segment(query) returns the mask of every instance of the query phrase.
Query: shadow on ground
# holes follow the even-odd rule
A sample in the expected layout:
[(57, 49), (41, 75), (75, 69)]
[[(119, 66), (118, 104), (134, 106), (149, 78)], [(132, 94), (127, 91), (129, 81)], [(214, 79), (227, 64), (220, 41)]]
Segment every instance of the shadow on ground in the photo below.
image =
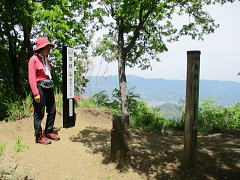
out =
[(110, 162), (108, 161), (111, 159), (109, 159), (111, 147), (110, 141), (111, 135), (110, 131), (107, 129), (102, 129), (102, 128), (90, 126), (79, 132), (76, 136), (70, 137), (70, 140), (74, 142), (78, 142), (82, 143), (87, 147), (88, 147), (90, 151), (88, 152), (95, 154), (101, 153), (103, 155), (104, 159), (104, 163)]
[[(198, 149), (196, 166), (189, 170), (185, 170), (182, 165), (183, 159), (183, 131), (171, 131), (166, 135), (161, 135), (147, 132), (134, 128), (129, 128), (130, 139), (129, 143), (131, 158), (131, 162), (130, 166), (133, 170), (149, 179), (217, 179), (239, 179), (240, 175), (240, 135), (220, 134), (222, 133), (203, 136), (198, 136)], [(90, 152), (94, 154), (99, 153), (103, 155), (103, 165), (109, 162), (111, 143), (110, 145), (111, 135), (110, 130), (89, 126), (77, 134), (77, 135), (70, 138), (73, 142), (82, 143), (89, 148)]]

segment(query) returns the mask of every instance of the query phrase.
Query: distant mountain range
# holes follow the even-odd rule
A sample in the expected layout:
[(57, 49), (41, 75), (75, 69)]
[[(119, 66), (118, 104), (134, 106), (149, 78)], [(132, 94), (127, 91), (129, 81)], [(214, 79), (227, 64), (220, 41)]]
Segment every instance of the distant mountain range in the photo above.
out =
[[(158, 79), (145, 79), (137, 76), (127, 75), (128, 88), (135, 88), (133, 92), (140, 95), (141, 99), (145, 100), (151, 105), (160, 105), (166, 103), (177, 103), (181, 99), (185, 100), (186, 84), (186, 80), (168, 80), (160, 78)], [(236, 102), (240, 102), (240, 83), (232, 81), (227, 81), (205, 80), (200, 80), (200, 90), (199, 94), (201, 99), (212, 99), (216, 100), (217, 104), (222, 105), (232, 105), (236, 103)], [(87, 86), (85, 96), (91, 96), (101, 91), (105, 91), (110, 96), (114, 88), (118, 88), (118, 76), (89, 76), (90, 81)]]

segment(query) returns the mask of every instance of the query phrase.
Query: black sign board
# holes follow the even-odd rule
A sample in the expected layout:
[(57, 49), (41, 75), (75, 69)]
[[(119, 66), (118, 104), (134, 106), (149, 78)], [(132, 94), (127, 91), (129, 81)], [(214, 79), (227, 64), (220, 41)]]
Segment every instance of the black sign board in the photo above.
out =
[(66, 128), (74, 127), (75, 125), (76, 115), (74, 109), (74, 49), (69, 47), (64, 46), (62, 50), (63, 64), (63, 109), (63, 127)]

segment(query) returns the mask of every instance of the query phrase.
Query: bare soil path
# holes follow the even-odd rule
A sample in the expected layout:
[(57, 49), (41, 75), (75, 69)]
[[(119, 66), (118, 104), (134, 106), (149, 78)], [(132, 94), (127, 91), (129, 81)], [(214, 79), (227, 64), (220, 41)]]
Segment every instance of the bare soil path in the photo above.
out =
[[(167, 134), (161, 135), (153, 133), (145, 132), (135, 128), (130, 129), (131, 166), (126, 171), (121, 171), (116, 168), (116, 164), (109, 162), (110, 148), (110, 135), (112, 124), (111, 120), (112, 116), (108, 111), (96, 109), (76, 109), (77, 119), (75, 127), (67, 129), (62, 128), (62, 116), (58, 112), (55, 125), (61, 138), (59, 142), (54, 142), (50, 145), (45, 145), (35, 144), (34, 139), (33, 122), (32, 117), (26, 118), (18, 121), (5, 123), (0, 122), (0, 143), (7, 143), (6, 148), (5, 155), (0, 156), (0, 168), (7, 168), (25, 176), (29, 174), (28, 178), (39, 180), (129, 180), (152, 179), (231, 179), (235, 180), (240, 179), (240, 134), (224, 133), (218, 133), (202, 136), (204, 135), (198, 135), (198, 155), (197, 166), (188, 171), (184, 170), (181, 165), (183, 152), (183, 131), (169, 130)], [(29, 146), (29, 149), (24, 149), (23, 152), (17, 152), (13, 149), (16, 145), (16, 137), (22, 137), (22, 143)]]

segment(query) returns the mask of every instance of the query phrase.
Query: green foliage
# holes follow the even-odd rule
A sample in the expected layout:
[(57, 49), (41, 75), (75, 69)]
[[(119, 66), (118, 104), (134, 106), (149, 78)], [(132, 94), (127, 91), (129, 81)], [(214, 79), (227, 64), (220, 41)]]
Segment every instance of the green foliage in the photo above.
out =
[(230, 107), (226, 107), (226, 109), (227, 113), (226, 111), (227, 116), (226, 118), (227, 120), (227, 125), (226, 123), (227, 129), (238, 130), (240, 130), (240, 103), (236, 103), (234, 106)]
[(185, 113), (185, 104), (184, 100), (181, 99), (178, 101), (178, 105), (177, 103), (176, 107), (178, 110), (179, 113), (180, 111), (180, 115), (174, 118), (173, 118), (169, 121), (169, 125), (172, 127), (179, 129), (184, 130)]
[(78, 100), (76, 106), (79, 107), (86, 107), (87, 108), (98, 107), (95, 103), (93, 99), (89, 98), (91, 99), (82, 99)]
[(16, 138), (16, 144), (14, 148), (15, 151), (18, 152), (23, 152), (25, 148), (26, 149), (29, 149), (31, 147), (22, 143), (22, 137), (18, 136)]
[[(119, 82), (121, 94), (122, 112), (128, 113), (127, 91), (125, 66), (134, 67), (136, 66), (142, 70), (151, 69), (151, 60), (160, 61), (159, 54), (167, 51), (167, 42), (178, 41), (181, 36), (189, 36), (193, 39), (203, 40), (204, 35), (212, 33), (219, 25), (215, 24), (214, 20), (206, 10), (205, 6), (217, 3), (224, 3), (228, 1), (212, 0), (214, 1), (204, 0), (188, 0), (190, 1), (182, 0), (177, 1), (175, 0), (151, 0), (133, 0), (129, 1), (125, 0), (98, 0), (92, 2), (94, 11), (99, 13), (95, 14), (99, 23), (99, 26), (92, 26), (97, 32), (100, 28), (104, 28), (105, 32), (99, 39), (97, 46), (95, 49), (94, 55), (103, 57), (107, 62), (118, 61), (118, 68)], [(185, 17), (186, 21), (179, 26), (173, 24), (176, 15)], [(104, 18), (109, 19), (108, 21), (103, 21)]]
[(145, 130), (151, 131), (159, 133), (163, 133), (164, 132), (164, 128), (168, 125), (168, 121), (163, 115), (161, 111), (148, 107), (146, 103), (142, 101), (138, 101), (135, 106), (134, 109), (130, 115), (130, 125), (139, 127)]
[(111, 105), (112, 103), (109, 97), (105, 92), (106, 91), (102, 91), (98, 93), (93, 96), (94, 101), (97, 106), (105, 106), (107, 107)]
[(3, 100), (0, 104), (2, 104), (2, 107), (6, 107), (4, 108), (5, 110), (5, 116), (2, 118), (6, 121), (8, 121), (20, 119), (25, 117), (32, 113), (33, 110), (32, 101), (31, 95), (27, 95), (25, 100), (23, 100), (15, 94), (15, 95), (10, 96), (10, 97), (6, 95), (3, 99)]
[[(98, 107), (106, 107), (112, 111), (114, 113), (119, 113), (120, 111), (120, 102), (121, 104), (120, 97), (120, 92), (119, 90), (115, 88), (112, 93), (112, 97), (111, 98), (103, 91), (102, 91), (98, 93), (93, 96), (93, 99), (95, 103)], [(129, 88), (128, 98), (128, 102), (130, 111), (130, 115), (134, 110), (136, 105), (137, 99), (139, 99), (139, 95), (138, 94), (134, 94), (133, 91), (134, 90), (132, 87), (130, 90)]]
[[(135, 94), (134, 92), (134, 88), (130, 88), (128, 91), (127, 99), (129, 108), (129, 113), (131, 114), (135, 112), (136, 104), (139, 99), (140, 99), (140, 95), (139, 94)], [(120, 108), (120, 101), (121, 103), (120, 96), (121, 94), (119, 90), (115, 88), (113, 91), (113, 98), (116, 104), (117, 101), (118, 103), (118, 108)]]
[[(87, 60), (81, 60), (84, 58), (82, 58), (76, 61), (75, 62), (75, 66), (76, 70), (74, 75), (74, 79), (75, 93), (77, 95), (82, 95), (84, 92), (85, 91), (84, 88), (86, 88), (87, 84), (90, 81), (86, 78), (86, 74), (88, 71), (89, 66), (90, 62)], [(86, 56), (85, 58), (87, 58)]]
[(202, 100), (200, 103), (200, 107), (198, 113), (199, 118), (198, 119), (198, 130), (201, 132), (208, 132), (221, 127), (226, 128), (225, 110), (226, 109), (220, 106), (216, 106), (214, 101), (212, 100)]
[[(218, 106), (214, 100), (200, 100), (200, 103), (198, 113), (198, 120), (197, 125), (199, 133), (200, 132), (210, 132), (220, 130), (240, 130), (240, 103), (236, 103), (234, 106), (228, 107)], [(171, 121), (170, 122), (170, 126), (182, 129), (184, 129), (184, 123), (185, 113), (183, 109), (183, 107), (182, 109), (182, 115), (178, 119)], [(180, 104), (180, 108), (185, 106), (181, 105)]]
[[(166, 118), (164, 116), (160, 108), (152, 108), (148, 107), (146, 103), (137, 99), (139, 99), (139, 95), (133, 93), (133, 89), (130, 89), (129, 92), (128, 98), (130, 117), (130, 125), (139, 127), (145, 130), (151, 131), (155, 132), (160, 133), (164, 132), (164, 128), (167, 126), (168, 122)], [(93, 99), (95, 104), (99, 107), (105, 107), (109, 109), (114, 113), (119, 113), (120, 111), (120, 94), (119, 90), (115, 89), (114, 89), (112, 94), (112, 98), (110, 99), (108, 95), (102, 91), (94, 95)]]
[(97, 107), (106, 108), (110, 110), (113, 114), (115, 113), (119, 113), (120, 104), (118, 99), (116, 99), (116, 97), (115, 92), (118, 90), (114, 89), (116, 90), (113, 90), (113, 97), (111, 98), (104, 92), (106, 91), (102, 91), (98, 93), (93, 96), (93, 102)]
[[(203, 40), (204, 35), (212, 33), (219, 26), (205, 9), (205, 6), (218, 3), (223, 4), (227, 2), (233, 2), (230, 0), (223, 1), (215, 0), (211, 1), (207, 0), (181, 1), (164, 1), (156, 0), (152, 1), (146, 0), (133, 0), (129, 1), (121, 0), (117, 1), (111, 0), (103, 0), (94, 2), (95, 6), (93, 6), (94, 10), (99, 12), (94, 14), (98, 19), (99, 25), (97, 26), (93, 26), (97, 31), (100, 27), (106, 29), (104, 35), (99, 38), (99, 43), (96, 48), (95, 55), (100, 55), (105, 58), (107, 62), (116, 60), (120, 57), (124, 57), (126, 61), (125, 64), (130, 67), (137, 66), (141, 69), (146, 69), (151, 68), (150, 61), (153, 60), (159, 61), (157, 54), (167, 51), (166, 42), (178, 41), (181, 36), (189, 36), (193, 39)], [(176, 26), (172, 23), (175, 16), (182, 16), (186, 18), (185, 25), (184, 23), (180, 26)], [(110, 15), (112, 19), (108, 21), (103, 21), (104, 17), (109, 17)]]
[(6, 143), (0, 143), (0, 156), (4, 155), (6, 148)]
[(6, 119), (7, 113), (7, 109), (8, 111), (7, 107), (4, 102), (5, 98), (8, 97), (6, 91), (5, 86), (4, 84), (0, 82), (0, 90), (1, 88), (0, 95), (0, 99), (3, 101), (0, 101), (0, 112), (1, 110), (0, 117), (0, 121), (4, 119), (5, 117)]
[(231, 107), (224, 107), (215, 105), (215, 101), (211, 100), (203, 100), (200, 106), (199, 111), (199, 119), (198, 126), (200, 131), (208, 132), (220, 129), (236, 130), (240, 130), (240, 117), (239, 119), (240, 108), (239, 103), (238, 103)]
[(8, 89), (13, 88), (15, 92), (21, 95), (27, 87), (26, 79), (27, 77), (27, 60), (33, 52), (32, 47), (30, 39), (31, 35), (30, 35), (33, 19), (31, 16), (33, 9), (32, 9), (30, 1), (26, 0), (21, 0), (23, 1), (18, 0), (12, 1), (2, 0), (0, 3), (1, 9), (0, 16), (1, 32), (0, 30), (1, 55), (0, 78), (3, 82), (7, 84)]
[[(91, 20), (89, 9), (91, 6), (87, 0), (72, 0), (50, 1), (40, 1), (18, 0), (11, 1), (7, 0), (1, 0), (0, 5), (1, 9), (0, 14), (0, 55), (1, 53), (0, 62), (0, 98), (4, 100), (4, 102), (0, 102), (0, 119), (3, 119), (7, 116), (9, 116), (9, 112), (13, 113), (8, 103), (13, 104), (13, 109), (17, 109), (21, 103), (16, 101), (25, 98), (25, 92), (30, 92), (27, 75), (27, 66), (28, 60), (33, 54), (33, 46), (36, 39), (41, 36), (46, 36), (55, 46), (55, 47), (51, 55), (51, 61), (53, 69), (52, 75), (57, 89), (61, 88), (62, 57), (61, 53), (61, 49), (63, 45), (74, 47), (78, 49), (76, 52), (76, 68), (78, 72), (75, 75), (76, 92), (81, 93), (86, 85), (87, 81), (84, 75), (86, 73), (89, 62), (86, 55), (88, 50), (89, 43), (92, 36), (91, 29), (86, 27)], [(13, 95), (8, 95), (5, 91), (10, 93), (14, 92)]]
[(75, 82), (76, 94), (81, 94), (85, 85), (86, 87), (87, 80), (84, 75), (88, 68), (89, 62), (87, 54), (90, 41), (92, 37), (91, 29), (87, 28), (88, 24), (91, 20), (89, 9), (91, 7), (87, 0), (61, 0), (63, 1), (35, 2), (31, 5), (34, 7), (33, 15), (34, 21), (34, 27), (37, 31), (37, 36), (47, 36), (52, 43), (56, 45), (51, 54), (52, 59), (53, 71), (53, 77), (57, 88), (61, 88), (62, 72), (62, 47), (65, 46), (73, 47), (76, 49), (75, 54), (75, 67), (77, 71), (75, 74)]
[(176, 119), (174, 120), (170, 120), (170, 127), (172, 127), (182, 130), (184, 130), (185, 117), (185, 113), (182, 113), (182, 115)]
[[(30, 94), (26, 95), (26, 98), (23, 100), (15, 94), (15, 95), (10, 92), (9, 91), (10, 95), (8, 97), (7, 93), (4, 97), (2, 102), (0, 102), (0, 106), (3, 111), (2, 112), (1, 120), (3, 120), (8, 121), (21, 119), (30, 115), (32, 115), (32, 114), (34, 110), (33, 106), (32, 97)], [(55, 100), (56, 106), (57, 108), (61, 108), (63, 107), (63, 103), (61, 91), (58, 89), (56, 89), (55, 92)], [(4, 117), (3, 114), (3, 113), (5, 113)]]
[(13, 120), (20, 119), (23, 117), (24, 117), (23, 107), (20, 100), (15, 101), (9, 100), (11, 101), (7, 101), (6, 106), (8, 107), (7, 114), (7, 119), (6, 117), (5, 121), (9, 121)]

